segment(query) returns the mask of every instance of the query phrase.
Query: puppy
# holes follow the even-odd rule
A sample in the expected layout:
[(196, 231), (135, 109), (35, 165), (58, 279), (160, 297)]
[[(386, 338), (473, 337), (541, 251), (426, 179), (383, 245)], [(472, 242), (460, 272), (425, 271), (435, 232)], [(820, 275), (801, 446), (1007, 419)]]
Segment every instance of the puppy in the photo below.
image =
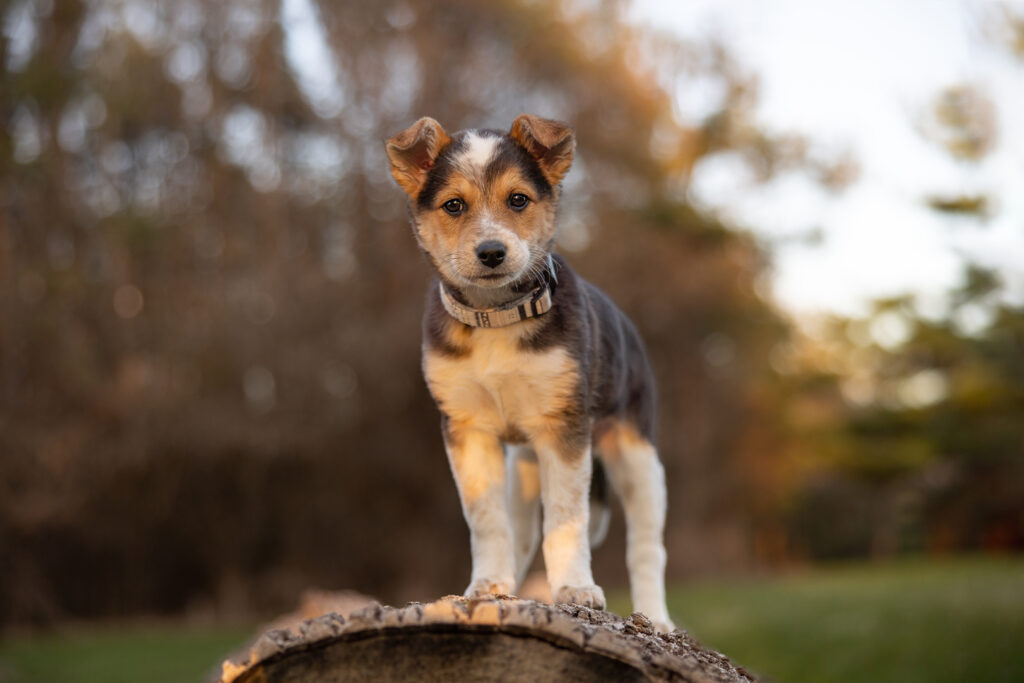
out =
[(634, 326), (602, 292), (576, 275), (560, 256), (552, 254), (560, 183), (573, 161), (576, 137), (568, 125), (526, 114), (515, 119), (510, 131), (468, 130), (448, 135), (434, 119), (423, 118), (385, 143), (393, 176), (407, 195), (415, 235), (439, 278), (429, 290), (423, 326), (423, 370), (430, 391), (442, 414), (442, 435), (471, 536), (472, 574), (466, 597), (514, 593), (530, 566), (543, 530), (543, 556), (554, 602), (605, 608), (605, 596), (592, 577), (590, 548), (606, 530), (607, 506), (592, 516), (589, 495), (592, 479), (601, 484), (604, 469), (622, 500), (627, 520), (627, 559), (634, 607), (666, 631), (672, 629), (664, 595), (665, 552), (662, 539), (666, 507), (665, 477), (654, 446), (655, 388), (648, 360)]

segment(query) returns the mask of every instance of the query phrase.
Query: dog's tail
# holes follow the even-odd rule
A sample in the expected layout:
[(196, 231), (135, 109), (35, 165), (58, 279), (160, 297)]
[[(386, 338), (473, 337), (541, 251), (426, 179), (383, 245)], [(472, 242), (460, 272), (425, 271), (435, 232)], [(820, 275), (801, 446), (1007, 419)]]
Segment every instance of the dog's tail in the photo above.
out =
[(604, 467), (601, 458), (595, 457), (593, 461), (592, 477), (590, 489), (589, 503), (590, 507), (589, 526), (588, 532), (591, 547), (596, 548), (602, 543), (606, 536), (610, 525), (611, 511), (609, 500), (609, 481)]

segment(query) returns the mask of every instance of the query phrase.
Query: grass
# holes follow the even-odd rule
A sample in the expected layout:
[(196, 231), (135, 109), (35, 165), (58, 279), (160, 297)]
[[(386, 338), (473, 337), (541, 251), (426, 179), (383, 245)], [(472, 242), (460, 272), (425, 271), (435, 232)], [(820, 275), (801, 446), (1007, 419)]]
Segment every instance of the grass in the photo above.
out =
[[(697, 638), (768, 680), (786, 681), (902, 683), (970, 681), (974, 683), (1024, 681), (1024, 560), (1017, 558), (971, 558), (944, 561), (918, 560), (881, 565), (862, 564), (827, 568), (785, 578), (695, 583), (669, 591), (669, 608), (674, 617)], [(619, 595), (611, 607), (629, 610)]]
[[(670, 609), (677, 620), (703, 642), (769, 680), (785, 681), (901, 683), (969, 681), (973, 683), (1024, 681), (1024, 558), (974, 558), (950, 560), (915, 560), (881, 565), (863, 564), (830, 567), (780, 578), (695, 582), (670, 590)], [(10, 638), (0, 643), (0, 683), (124, 683), (143, 680), (161, 683), (205, 682), (226, 655), (248, 640), (254, 629), (242, 627), (194, 627), (155, 624), (135, 627), (113, 626), (42, 636)], [(629, 613), (628, 601), (622, 592), (612, 595), (612, 608), (621, 613)]]
[(78, 629), (58, 635), (13, 638), (0, 644), (0, 683), (136, 683), (143, 680), (152, 683), (191, 683), (207, 681), (226, 656), (250, 639), (255, 631), (250, 627), (190, 627), (159, 624), (134, 626), (105, 626), (87, 631)]

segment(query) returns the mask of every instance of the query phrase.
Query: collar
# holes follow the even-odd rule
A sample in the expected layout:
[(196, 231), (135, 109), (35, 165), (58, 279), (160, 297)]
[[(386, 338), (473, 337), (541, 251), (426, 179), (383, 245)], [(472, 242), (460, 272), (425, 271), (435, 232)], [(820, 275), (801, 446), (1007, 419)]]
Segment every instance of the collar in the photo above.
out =
[(449, 315), (462, 323), (472, 327), (485, 328), (504, 327), (531, 318), (538, 317), (553, 308), (553, 296), (557, 281), (554, 262), (550, 254), (547, 257), (547, 268), (543, 274), (541, 284), (524, 296), (500, 307), (487, 309), (475, 309), (460, 303), (448, 292), (443, 283), (438, 283), (442, 304)]

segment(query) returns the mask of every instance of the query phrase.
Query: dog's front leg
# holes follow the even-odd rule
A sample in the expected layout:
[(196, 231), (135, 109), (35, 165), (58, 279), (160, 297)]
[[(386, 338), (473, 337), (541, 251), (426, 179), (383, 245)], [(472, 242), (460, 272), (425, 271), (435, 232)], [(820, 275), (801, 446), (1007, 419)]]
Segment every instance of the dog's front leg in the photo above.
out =
[(543, 508), (543, 553), (553, 600), (557, 603), (572, 603), (602, 609), (606, 606), (602, 589), (593, 582), (588, 534), (589, 518), (589, 490), (592, 466), (589, 438), (570, 440), (556, 438), (535, 444), (540, 467), (541, 489)]
[(505, 470), (504, 455), (501, 443), (496, 435), (465, 425), (446, 421), (443, 429), (446, 449), (470, 532), (472, 563), (471, 582), (465, 592), (466, 597), (481, 597), (494, 594), (511, 594), (515, 587), (515, 568), (511, 525), (505, 493)]

